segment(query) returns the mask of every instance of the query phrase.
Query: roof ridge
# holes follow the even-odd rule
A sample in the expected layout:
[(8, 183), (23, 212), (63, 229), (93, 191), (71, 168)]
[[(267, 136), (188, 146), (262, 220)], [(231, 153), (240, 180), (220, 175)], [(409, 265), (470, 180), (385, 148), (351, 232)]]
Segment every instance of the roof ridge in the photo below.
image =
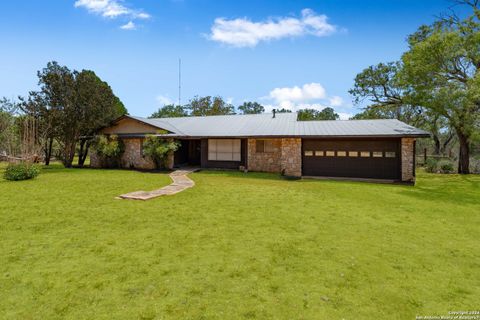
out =
[[(214, 115), (194, 116), (174, 117), (153, 118), (143, 118), (146, 119), (158, 120), (161, 119), (173, 119), (194, 118), (199, 118), (224, 117), (245, 116), (249, 116), (253, 117), (254, 116), (262, 116), (273, 115), (273, 113), (261, 113), (257, 114), (236, 114), (218, 115)], [(278, 113), (277, 111), (276, 116), (282, 115), (291, 115), (296, 114), (296, 112), (286, 113)]]

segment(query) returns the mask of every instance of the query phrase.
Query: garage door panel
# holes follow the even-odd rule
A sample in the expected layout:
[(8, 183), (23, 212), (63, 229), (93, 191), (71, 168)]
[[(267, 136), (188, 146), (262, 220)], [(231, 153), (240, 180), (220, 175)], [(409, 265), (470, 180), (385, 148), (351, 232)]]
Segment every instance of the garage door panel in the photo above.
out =
[[(398, 179), (400, 175), (399, 140), (325, 140), (303, 139), (303, 174), (315, 176), (350, 177), (384, 179)], [(332, 154), (333, 151), (334, 156), (326, 156), (326, 154)], [(323, 156), (318, 156), (315, 154), (323, 154)]]

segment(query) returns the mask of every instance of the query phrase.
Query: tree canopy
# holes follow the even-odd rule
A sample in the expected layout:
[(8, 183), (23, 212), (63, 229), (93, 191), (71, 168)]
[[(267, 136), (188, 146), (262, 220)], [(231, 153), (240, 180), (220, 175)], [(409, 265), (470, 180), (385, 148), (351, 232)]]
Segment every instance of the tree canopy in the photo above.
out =
[[(91, 70), (74, 71), (53, 61), (48, 63), (46, 67), (38, 72), (40, 91), (30, 93), (27, 99), (22, 99), (21, 107), (24, 113), (40, 119), (40, 129), (45, 142), (45, 159), (50, 158), (50, 150), (54, 139), (61, 145), (61, 159), (66, 167), (71, 167), (76, 150), (77, 144), (81, 136), (92, 136), (97, 129), (108, 124), (115, 118), (127, 113), (123, 103), (113, 93), (109, 85), (103, 81)], [(88, 149), (88, 140), (82, 138), (80, 142), (79, 165), (83, 165)]]
[(179, 117), (183, 117), (188, 116), (188, 112), (186, 108), (184, 106), (178, 105), (169, 104), (164, 106), (160, 108), (149, 117), (150, 118), (162, 118)]
[(310, 109), (309, 108), (303, 109), (298, 110), (298, 114), (297, 119), (300, 121), (323, 120), (335, 120), (339, 119), (339, 114), (335, 113), (334, 109), (330, 107), (327, 107), (322, 110)]
[(197, 96), (190, 100), (189, 104), (186, 106), (190, 112), (190, 116), (200, 116), (223, 115), (230, 115), (235, 114), (235, 109), (233, 105), (228, 103), (224, 101), (222, 97), (216, 96), (212, 98), (211, 96), (199, 97)]
[(242, 113), (243, 114), (259, 114), (265, 112), (265, 108), (260, 104), (256, 102), (244, 102), (242, 105), (238, 106), (238, 111), (239, 109)]
[(479, 129), (480, 105), (480, 13), (478, 2), (466, 0), (459, 3), (470, 5), (472, 13), (464, 19), (451, 15), (440, 19), (431, 25), (421, 27), (413, 34), (408, 37), (409, 48), (402, 56), (399, 62), (380, 64), (367, 68), (355, 78), (355, 84), (350, 92), (357, 104), (366, 99), (372, 103), (360, 117), (377, 116), (400, 119), (411, 124), (422, 126), (432, 133), (435, 141), (442, 131), (452, 129), (456, 134), (460, 145), (458, 173), (469, 173), (470, 146)]

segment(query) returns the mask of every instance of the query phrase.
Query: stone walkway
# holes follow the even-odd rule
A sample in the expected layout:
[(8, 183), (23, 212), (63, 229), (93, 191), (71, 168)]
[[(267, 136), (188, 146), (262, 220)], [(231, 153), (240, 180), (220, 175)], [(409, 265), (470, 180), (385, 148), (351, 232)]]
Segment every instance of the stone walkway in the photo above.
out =
[(123, 199), (140, 200), (147, 200), (155, 198), (160, 196), (167, 195), (172, 195), (180, 192), (186, 189), (193, 187), (195, 184), (187, 175), (200, 169), (197, 168), (183, 168), (185, 169), (176, 170), (169, 174), (170, 178), (174, 181), (169, 185), (164, 187), (153, 191), (137, 191), (121, 195), (117, 198)]

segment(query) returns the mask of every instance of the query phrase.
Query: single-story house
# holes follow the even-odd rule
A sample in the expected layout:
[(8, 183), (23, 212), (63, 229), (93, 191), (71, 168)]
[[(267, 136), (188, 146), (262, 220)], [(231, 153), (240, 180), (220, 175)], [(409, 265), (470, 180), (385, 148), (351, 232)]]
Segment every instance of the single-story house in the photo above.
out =
[[(177, 151), (169, 157), (169, 167), (198, 166), (203, 168), (244, 169), (251, 171), (272, 172), (295, 177), (310, 176), (380, 179), (413, 183), (415, 178), (415, 138), (428, 137), (428, 133), (397, 120), (298, 121), (296, 113), (274, 113), (268, 114), (207, 116), (202, 117), (156, 118), (143, 118), (126, 115), (118, 119), (110, 126), (99, 130), (101, 134), (114, 134), (124, 141), (125, 150), (121, 158), (121, 166), (126, 168), (153, 169), (155, 165), (151, 159), (142, 155), (142, 141), (148, 135), (156, 135), (177, 140), (182, 144)], [(91, 154), (91, 166), (98, 167), (100, 163), (96, 154)]]

